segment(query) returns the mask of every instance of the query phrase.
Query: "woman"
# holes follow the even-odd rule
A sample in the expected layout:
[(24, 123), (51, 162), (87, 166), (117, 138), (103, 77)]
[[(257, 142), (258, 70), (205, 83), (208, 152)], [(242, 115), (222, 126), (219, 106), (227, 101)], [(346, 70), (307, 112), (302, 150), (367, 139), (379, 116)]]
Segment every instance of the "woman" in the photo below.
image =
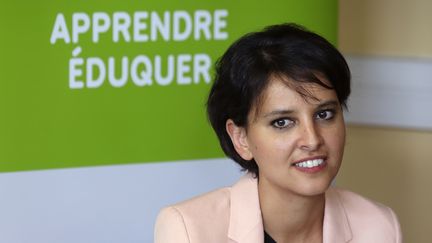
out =
[(218, 136), (222, 148), (227, 155), (242, 166), (248, 173), (231, 187), (223, 188), (162, 210), (158, 217), (155, 230), (155, 243), (216, 243), (227, 242), (250, 243), (276, 242), (373, 243), (402, 242), (400, 227), (396, 217), (391, 209), (348, 191), (329, 187), (341, 164), (345, 141), (345, 129), (343, 110), (350, 92), (350, 71), (344, 58), (330, 43), (320, 36), (294, 24), (283, 24), (269, 27), (260, 32), (252, 33), (241, 38), (230, 47), (217, 64), (215, 81), (209, 95), (207, 107), (209, 119)]

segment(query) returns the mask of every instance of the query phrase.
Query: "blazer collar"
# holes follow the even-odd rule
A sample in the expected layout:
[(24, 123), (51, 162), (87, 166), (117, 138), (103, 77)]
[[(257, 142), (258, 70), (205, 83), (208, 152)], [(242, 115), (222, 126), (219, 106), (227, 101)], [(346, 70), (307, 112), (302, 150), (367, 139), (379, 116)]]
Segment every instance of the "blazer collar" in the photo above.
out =
[[(230, 215), (230, 219), (228, 231), (228, 237), (235, 242), (240, 243), (263, 243), (264, 239), (264, 232), (262, 218), (259, 201), (258, 192), (257, 180), (249, 173), (241, 178), (231, 189)], [(323, 243), (346, 243), (352, 239), (352, 233), (346, 213), (337, 191), (333, 188), (329, 188), (326, 193), (326, 198), (323, 227)]]
[(231, 191), (230, 219), (228, 233), (228, 237), (235, 242), (240, 243), (263, 243), (264, 236), (264, 232), (262, 218), (259, 201), (258, 193), (257, 180), (249, 173), (241, 178), (236, 184), (232, 186)]
[(345, 209), (336, 189), (332, 188), (327, 189), (326, 195), (326, 199), (324, 216), (323, 231), (323, 243), (344, 243), (349, 242), (352, 238), (352, 233), (348, 218)]

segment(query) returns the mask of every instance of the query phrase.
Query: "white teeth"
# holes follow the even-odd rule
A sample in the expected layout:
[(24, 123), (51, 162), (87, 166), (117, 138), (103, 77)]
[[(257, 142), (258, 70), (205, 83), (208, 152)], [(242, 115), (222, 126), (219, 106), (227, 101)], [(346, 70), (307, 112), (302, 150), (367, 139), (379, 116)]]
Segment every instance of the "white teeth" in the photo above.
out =
[(320, 165), (325, 161), (322, 159), (313, 159), (315, 160), (311, 160), (300, 162), (301, 163), (296, 163), (295, 166), (299, 167), (303, 167), (310, 168), (315, 167)]

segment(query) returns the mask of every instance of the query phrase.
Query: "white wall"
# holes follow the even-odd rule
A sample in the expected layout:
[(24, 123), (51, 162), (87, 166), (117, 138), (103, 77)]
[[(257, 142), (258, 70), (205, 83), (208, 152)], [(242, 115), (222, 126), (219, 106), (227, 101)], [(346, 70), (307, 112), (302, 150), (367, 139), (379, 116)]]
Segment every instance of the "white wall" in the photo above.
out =
[(153, 242), (153, 226), (158, 211), (162, 207), (191, 197), (216, 188), (233, 184), (241, 175), (239, 167), (233, 162), (226, 159), (128, 165), (39, 171), (0, 174), (0, 243), (112, 243), (146, 243)]

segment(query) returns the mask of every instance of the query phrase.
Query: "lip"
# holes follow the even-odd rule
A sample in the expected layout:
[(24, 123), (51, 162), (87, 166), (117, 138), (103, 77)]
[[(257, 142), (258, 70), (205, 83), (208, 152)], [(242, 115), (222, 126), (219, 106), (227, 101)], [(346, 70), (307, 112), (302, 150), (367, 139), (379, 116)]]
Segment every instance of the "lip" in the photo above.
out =
[[(313, 157), (305, 158), (292, 163), (291, 165), (297, 170), (301, 172), (308, 173), (310, 174), (317, 173), (323, 170), (327, 167), (327, 157), (325, 156), (315, 156)], [(309, 168), (307, 167), (299, 167), (294, 165), (297, 163), (298, 163), (310, 160), (314, 160), (317, 159), (322, 159), (323, 161), (323, 163), (317, 166)]]
[(291, 163), (291, 165), (293, 165), (297, 163), (300, 163), (305, 161), (319, 159), (323, 159), (324, 161), (324, 163), (327, 159), (327, 157), (325, 156), (313, 156), (315, 157), (310, 157), (299, 160), (296, 161)]

